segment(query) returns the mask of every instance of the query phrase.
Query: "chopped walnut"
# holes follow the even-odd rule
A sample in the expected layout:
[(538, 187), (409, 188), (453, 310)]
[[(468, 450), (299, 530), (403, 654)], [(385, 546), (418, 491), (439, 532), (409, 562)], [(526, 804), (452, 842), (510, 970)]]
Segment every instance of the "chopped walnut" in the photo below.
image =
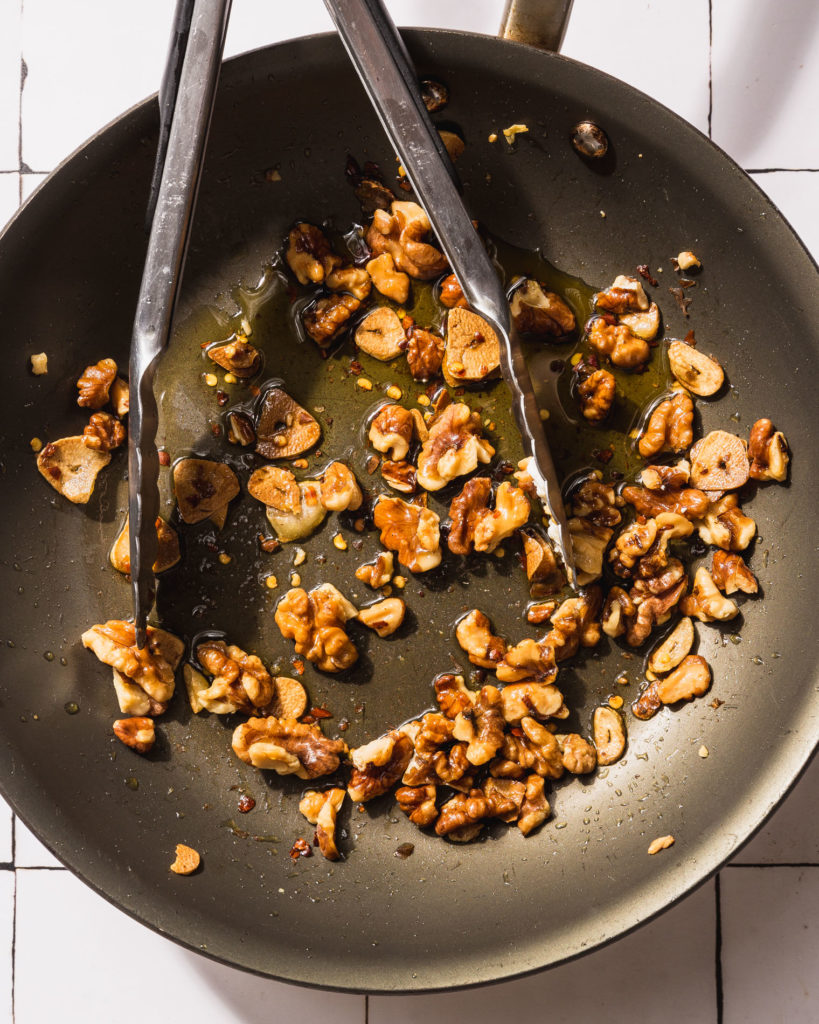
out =
[(597, 765), (597, 752), (594, 746), (578, 734), (558, 734), (556, 738), (560, 747), (563, 766), (570, 774), (587, 774), (593, 771)]
[(328, 272), (325, 279), (325, 284), (328, 289), (334, 292), (345, 292), (350, 294), (358, 300), (363, 302), (370, 294), (372, 285), (370, 277), (366, 269), (349, 265), (335, 268)]
[(91, 415), (89, 422), (84, 429), (83, 436), (83, 441), (88, 447), (103, 452), (109, 452), (121, 445), (126, 440), (126, 430), (121, 421), (115, 416), (106, 412), (96, 412)]
[(279, 541), (285, 543), (302, 540), (311, 535), (323, 521), (327, 514), (327, 510), (321, 500), (320, 486), (317, 482), (308, 480), (298, 483), (299, 501), (294, 511), (280, 510), (271, 505), (266, 507), (266, 518), (274, 530)]
[(392, 488), (402, 493), (415, 494), (417, 487), (417, 475), (415, 467), (409, 462), (405, 460), (400, 461), (384, 460), (381, 465), (381, 471), (382, 479)]
[(568, 521), (578, 585), (583, 586), (599, 578), (602, 574), (605, 551), (614, 532), (610, 527), (596, 525), (585, 518), (572, 517)]
[(639, 453), (645, 457), (653, 456), (664, 450), (669, 450), (680, 453), (687, 450), (693, 441), (693, 418), (694, 410), (692, 400), (688, 394), (682, 391), (677, 391), (669, 398), (662, 401), (654, 408), (648, 420), (645, 430), (638, 443)]
[(526, 778), (524, 799), (521, 805), (517, 826), (524, 836), (528, 835), (543, 823), (548, 817), (551, 810), (544, 791), (545, 784), (543, 778), (535, 773)]
[(426, 381), (438, 375), (441, 369), (445, 351), (445, 342), (440, 336), (430, 331), (413, 326), (407, 333), (408, 340), (406, 353), (409, 370), (414, 380)]
[(491, 800), (495, 801), (497, 809), (494, 816), (507, 823), (511, 823), (517, 820), (520, 814), (526, 791), (525, 783), (508, 778), (498, 778), (490, 776), (484, 780), (482, 788), (486, 796)]
[(474, 703), (475, 693), (466, 687), (462, 676), (446, 673), (438, 676), (434, 681), (434, 688), (437, 701), (443, 714), (453, 720), (459, 714)]
[(112, 667), (126, 683), (137, 688), (144, 694), (145, 702), (139, 712), (132, 706), (121, 707), (122, 712), (144, 715), (162, 713), (173, 695), (175, 684), (174, 674), (184, 652), (184, 643), (170, 633), (151, 627), (147, 628), (147, 647), (140, 649), (135, 648), (135, 624), (121, 620), (111, 620), (94, 626), (81, 635), (83, 646), (91, 650), (101, 662)]
[(600, 625), (597, 619), (602, 603), (602, 597), (599, 587), (590, 585), (580, 597), (566, 599), (553, 614), (550, 621), (552, 628), (543, 639), (542, 643), (553, 648), (555, 659), (560, 661), (575, 655), (581, 645), (585, 647), (593, 647), (599, 642), (601, 633)]
[(609, 591), (603, 606), (601, 620), (602, 631), (611, 638), (617, 638), (625, 632), (627, 624), (636, 615), (636, 607), (626, 591), (618, 586), (613, 586)]
[(447, 266), (446, 259), (440, 251), (423, 240), (432, 230), (427, 215), (418, 204), (411, 202), (394, 201), (391, 205), (391, 213), (378, 209), (374, 211), (372, 223), (366, 232), (365, 241), (374, 255), (389, 253), (393, 258), (396, 268), (414, 278), (429, 280), (442, 274)]
[(120, 377), (116, 377), (110, 388), (109, 394), (109, 398), (115, 415), (121, 418), (129, 414), (130, 400), (129, 386), (128, 382)]
[(712, 556), (711, 576), (718, 589), (727, 595), (740, 591), (747, 594), (753, 594), (758, 592), (758, 583), (755, 577), (740, 555), (728, 553), (722, 550), (716, 550)]
[(668, 559), (666, 565), (657, 569), (656, 573), (636, 580), (628, 595), (632, 603), (634, 610), (627, 618), (624, 628), (627, 643), (631, 646), (640, 646), (648, 637), (654, 628), (667, 622), (671, 615), (673, 609), (682, 599), (687, 589), (688, 579), (682, 564), (677, 558)]
[(316, 826), (315, 837), (322, 855), (327, 859), (333, 861), (340, 859), (340, 854), (335, 840), (336, 819), (347, 792), (341, 788), (335, 787), (325, 791), (307, 790), (299, 804), (299, 810), (310, 823)]
[(460, 646), (468, 655), (470, 663), (493, 670), (506, 653), (506, 643), (503, 639), (492, 634), (490, 621), (484, 613), (477, 609), (473, 609), (458, 621), (456, 628), (456, 638)]
[(651, 654), (648, 660), (648, 670), (655, 674), (664, 674), (677, 667), (689, 653), (695, 640), (695, 633), (692, 621), (689, 617), (683, 617), (668, 636), (663, 641)]
[(361, 306), (361, 302), (352, 295), (342, 294), (334, 294), (317, 300), (311, 309), (306, 312), (303, 319), (305, 331), (321, 348), (327, 347), (346, 327), (351, 317)]
[(74, 504), (86, 504), (92, 496), (98, 474), (111, 460), (110, 452), (90, 447), (85, 442), (85, 436), (72, 436), (48, 443), (37, 454), (37, 467), (39, 472), (51, 486)]
[(220, 641), (205, 641), (197, 646), (194, 655), (206, 672), (213, 677), (209, 689), (198, 693), (197, 698), (202, 707), (216, 714), (239, 712), (250, 715), (276, 715), (281, 712), (276, 706), (276, 684), (258, 657), (247, 653), (237, 646)]
[(414, 431), (414, 420), (409, 410), (397, 404), (390, 404), (382, 407), (371, 422), (368, 434), (369, 441), (376, 450), (383, 453), (388, 453), (392, 461), (403, 461), (408, 454)]
[(482, 381), (499, 374), (500, 366), (500, 349), (497, 335), (488, 322), (468, 309), (455, 306), (447, 315), (446, 347), (441, 369), (445, 380), (452, 388), (466, 383)]
[(593, 734), (594, 742), (597, 752), (597, 764), (605, 766), (615, 763), (622, 755), (625, 749), (626, 740), (624, 723), (618, 711), (605, 705), (596, 708), (593, 715)]
[(247, 378), (253, 376), (261, 366), (261, 356), (258, 350), (247, 341), (246, 337), (240, 336), (231, 341), (210, 348), (206, 351), (210, 359), (229, 372), (240, 378)]
[(116, 720), (113, 724), (113, 732), (120, 741), (140, 754), (146, 754), (155, 744), (155, 728), (153, 719), (146, 717), (131, 717), (131, 718)]
[(735, 617), (739, 610), (735, 602), (721, 594), (707, 568), (700, 566), (695, 575), (691, 593), (682, 599), (680, 608), (683, 614), (696, 618), (703, 622), (724, 621)]
[(557, 688), (549, 683), (530, 681), (507, 684), (501, 691), (504, 721), (512, 725), (518, 725), (523, 718), (528, 716), (539, 719), (561, 716), (564, 707), (563, 696)]
[(535, 280), (527, 279), (515, 291), (511, 300), (511, 315), (515, 327), (520, 333), (564, 338), (573, 332), (576, 327), (575, 317), (568, 305), (556, 294), (547, 290)]
[(180, 514), (185, 523), (194, 524), (202, 521), (226, 506), (239, 492), (239, 483), (236, 475), (230, 467), (223, 463), (205, 459), (185, 458), (176, 463), (173, 470), (173, 483)]
[(642, 470), (639, 476), (640, 483), (649, 490), (664, 493), (673, 490), (679, 490), (685, 487), (690, 481), (690, 465), (686, 460), (682, 460), (675, 465), (668, 466), (660, 465), (649, 465)]
[(467, 303), (462, 290), (454, 274), (450, 274), (442, 280), (440, 287), (439, 300), (446, 308), (461, 307), (466, 307)]
[(642, 366), (650, 358), (650, 348), (646, 341), (636, 335), (624, 324), (610, 324), (604, 317), (597, 317), (592, 320), (588, 335), (589, 344), (599, 354), (608, 357), (615, 366), (632, 369)]
[(413, 744), (407, 736), (394, 730), (350, 752), (353, 766), (347, 791), (355, 803), (364, 802), (387, 793), (403, 774), (412, 756)]
[(650, 682), (641, 692), (637, 699), (631, 705), (633, 715), (643, 721), (649, 720), (655, 715), (662, 705), (658, 692), (658, 681), (656, 680)]
[(473, 537), (475, 550), (482, 552), (492, 552), (506, 539), (528, 522), (531, 512), (531, 506), (524, 492), (507, 481), (503, 481), (496, 490), (494, 510), (482, 509), (476, 512)]
[(447, 541), (449, 550), (456, 554), (462, 555), (469, 554), (474, 548), (475, 529), (479, 518), (487, 507), (491, 490), (491, 480), (487, 477), (472, 477), (464, 486), (460, 493), (452, 499), (449, 510), (449, 515), (451, 523)]
[(555, 779), (562, 777), (565, 770), (560, 746), (555, 736), (550, 730), (530, 716), (521, 719), (519, 730), (521, 735), (505, 733), (502, 745), (497, 755), (490, 764), (490, 774), (494, 777), (522, 778), (528, 772), (533, 772), (541, 777)]
[(355, 343), (357, 347), (370, 356), (381, 361), (389, 361), (400, 355), (407, 345), (407, 338), (400, 320), (395, 311), (385, 305), (371, 311), (361, 322), (355, 331)]
[[(181, 560), (181, 554), (178, 535), (174, 529), (159, 516), (155, 522), (158, 543), (157, 555), (151, 570), (156, 574), (163, 572), (175, 565)], [(109, 556), (109, 560), (113, 568), (122, 573), (129, 574), (131, 569), (130, 558), (130, 544), (129, 521), (127, 517), (125, 522), (112, 547)]]
[(594, 303), (597, 308), (617, 314), (649, 310), (650, 302), (641, 283), (635, 278), (619, 274), (608, 289), (595, 294)]
[(624, 503), (623, 499), (616, 494), (612, 486), (592, 477), (584, 480), (577, 489), (572, 492), (570, 503), (571, 510), (574, 515), (587, 520), (595, 525), (609, 527), (617, 526), (623, 520), (619, 509)]
[(380, 255), (368, 261), (366, 265), (366, 270), (370, 277), (375, 288), (382, 294), (393, 301), (402, 305), (407, 302), (409, 295), (410, 281), (409, 276), (396, 268), (393, 256), (389, 252), (385, 252)]
[(394, 570), (394, 560), (392, 552), (379, 552), (374, 562), (365, 564), (356, 569), (355, 577), (374, 589), (382, 587), (389, 583), (392, 578)]
[(701, 490), (694, 488), (672, 489), (664, 491), (652, 491), (645, 487), (623, 487), (622, 495), (625, 500), (634, 507), (638, 515), (656, 517), (664, 513), (673, 513), (691, 521), (699, 519), (706, 514), (710, 503), (707, 495)]
[(321, 503), (327, 509), (334, 511), (356, 510), (360, 508), (363, 500), (362, 493), (353, 473), (345, 464), (339, 461), (335, 461), (328, 466), (322, 475), (320, 489)]
[(413, 572), (424, 572), (439, 566), (441, 559), (439, 521), (436, 513), (420, 505), (408, 503), (399, 498), (383, 495), (376, 501), (373, 514), (375, 527), (380, 531), (380, 542), (389, 549), (396, 552), (400, 563)]
[(199, 868), (201, 861), (200, 854), (193, 848), (184, 844), (177, 844), (175, 850), (175, 859), (169, 869), (176, 874), (185, 876), (193, 874)]
[(471, 841), (479, 834), (481, 822), (486, 818), (516, 816), (518, 812), (518, 805), (507, 796), (498, 791), (488, 793), (481, 789), (472, 789), (467, 793), (457, 793), (448, 801), (441, 806), (439, 816), (435, 826), (435, 833), (455, 841)]
[(318, 443), (322, 432), (316, 419), (279, 386), (273, 386), (264, 392), (256, 430), (256, 452), (267, 459), (289, 459), (302, 454)]
[(537, 602), (528, 606), (526, 612), (526, 619), (530, 624), (539, 625), (548, 622), (558, 605), (557, 600), (549, 600)]
[(525, 638), (516, 645), (508, 649), (496, 667), (496, 673), (499, 681), (506, 683), (514, 683), (522, 681), (533, 681), (552, 684), (557, 675), (555, 660), (555, 650), (552, 645), (543, 641), (538, 642), (530, 638)]
[(330, 244), (320, 229), (314, 225), (305, 222), (301, 222), (289, 231), (288, 248), (284, 257), (301, 285), (322, 283), (327, 273), (340, 263), (340, 258), (332, 253)]
[(455, 403), (446, 407), (438, 418), (431, 425), (428, 438), (423, 444), (417, 460), (417, 482), (428, 491), (438, 491), (458, 476), (472, 472), (480, 463), (487, 464), (496, 451), (481, 435), (481, 416), (463, 403)]
[(302, 779), (313, 779), (336, 772), (340, 764), (340, 757), (348, 752), (347, 745), (341, 740), (332, 740), (324, 736), (318, 725), (308, 725), (292, 719), (281, 719), (272, 716), (265, 718), (253, 718), (238, 726), (233, 733), (232, 748), (241, 760), (260, 769), (272, 770), (281, 775), (293, 774)]
[(434, 783), (415, 787), (405, 786), (398, 788), (395, 793), (396, 800), (400, 808), (414, 824), (420, 827), (426, 827), (432, 824), (438, 816), (438, 810), (436, 804), (437, 787)]
[(656, 303), (651, 302), (648, 310), (622, 314), (618, 316), (619, 323), (626, 326), (636, 336), (646, 341), (652, 341), (659, 332), (660, 324), (660, 315), (659, 308)]
[(454, 739), (468, 743), (466, 754), (469, 763), (477, 766), (485, 764), (495, 756), (503, 741), (504, 723), (500, 693), (496, 687), (489, 685), (484, 687), (477, 693), (473, 706), (465, 709), (456, 716), (453, 733)]
[(349, 668), (358, 659), (358, 652), (345, 631), (345, 622), (357, 616), (357, 610), (332, 584), (326, 583), (313, 589), (309, 594), (301, 588), (293, 588), (279, 601), (275, 613), (275, 621), (284, 637), (294, 640), (296, 653), (315, 663), (320, 670), (327, 672), (338, 672)]
[(600, 422), (608, 416), (614, 400), (616, 389), (615, 379), (609, 371), (604, 369), (597, 369), (582, 377), (577, 386), (577, 391), (581, 412), (584, 418), (591, 422)]
[(405, 617), (406, 607), (405, 603), (402, 599), (393, 597), (385, 599), (367, 607), (360, 609), (357, 617), (359, 621), (376, 632), (379, 637), (383, 638), (392, 634), (400, 627)]
[(293, 513), (299, 510), (301, 503), (301, 495), (299, 486), (292, 472), (286, 469), (269, 465), (265, 465), (255, 470), (249, 479), (247, 485), (248, 494), (263, 504), (280, 512)]
[(754, 520), (744, 514), (738, 504), (738, 500), (735, 494), (728, 494), (718, 500), (709, 504), (700, 520), (696, 524), (700, 538), (706, 543), (728, 551), (738, 552), (748, 547), (756, 532), (756, 525)]
[(748, 447), (748, 456), (751, 461), (750, 475), (753, 479), (761, 481), (772, 480), (783, 483), (787, 477), (787, 468), (789, 461), (788, 446), (784, 434), (780, 431), (774, 432), (772, 421), (763, 418), (755, 422), (751, 429)]
[(664, 704), (672, 704), (682, 700), (687, 700), (704, 695), (710, 686), (711, 676), (709, 667), (703, 658), (697, 655), (688, 655), (681, 664), (668, 675), (656, 683), (656, 690), (659, 700)]
[(109, 392), (117, 374), (117, 365), (113, 359), (106, 358), (101, 360), (96, 364), (87, 366), (77, 382), (79, 393), (76, 403), (81, 407), (99, 410), (109, 402)]
[(671, 342), (668, 349), (669, 365), (676, 379), (690, 391), (702, 397), (714, 395), (721, 388), (724, 381), (724, 372), (719, 363), (685, 342), (676, 340)]

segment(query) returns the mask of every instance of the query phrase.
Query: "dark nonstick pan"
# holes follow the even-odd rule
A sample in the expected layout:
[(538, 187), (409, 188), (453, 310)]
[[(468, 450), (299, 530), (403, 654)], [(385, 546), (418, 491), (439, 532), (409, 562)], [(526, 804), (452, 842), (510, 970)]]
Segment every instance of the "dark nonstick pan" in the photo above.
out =
[[(448, 83), (452, 99), (441, 116), (468, 144), (458, 165), (468, 206), (489, 233), (510, 246), (539, 251), (562, 270), (600, 287), (639, 264), (666, 268), (658, 290), (667, 336), (683, 337), (691, 327), (727, 368), (731, 387), (719, 403), (698, 403), (703, 430), (735, 423), (738, 434), (765, 415), (786, 433), (794, 453), (789, 487), (761, 487), (751, 506), (760, 531), (751, 557), (765, 596), (743, 604), (741, 627), (700, 629), (700, 649), (714, 669), (713, 696), (643, 723), (630, 718), (627, 757), (595, 778), (555, 787), (553, 820), (529, 840), (503, 829), (466, 848), (420, 834), (387, 798), (345, 816), (344, 862), (289, 858), (294, 838), (312, 833), (296, 810), (301, 783), (263, 778), (230, 753), (228, 722), (190, 714), (181, 691), (160, 723), (158, 747), (144, 760), (112, 739), (111, 723), (118, 715), (109, 674), (78, 642), (90, 623), (131, 614), (129, 585), (108, 567), (107, 552), (125, 511), (124, 458), (117, 456), (87, 507), (69, 506), (39, 478), (28, 442), (79, 432), (74, 383), (84, 365), (110, 354), (124, 366), (145, 247), (144, 210), (157, 132), (155, 102), (146, 102), (122, 117), (66, 162), (24, 207), (0, 239), (0, 319), (5, 333), (7, 398), (2, 404), (4, 526), (0, 567), (4, 619), (0, 687), (0, 785), (17, 813), (65, 864), (116, 905), (161, 933), (216, 959), (272, 977), (314, 985), (377, 992), (431, 990), (503, 979), (565, 960), (621, 935), (685, 895), (733, 855), (792, 786), (819, 739), (815, 630), (814, 536), (819, 299), (816, 265), (769, 200), (724, 154), (682, 120), (628, 86), (572, 61), (487, 37), (413, 30), (406, 39), (418, 69)], [(224, 67), (174, 338), (159, 382), (165, 426), (160, 439), (175, 457), (190, 450), (225, 454), (226, 444), (210, 432), (220, 415), (198, 345), (225, 334), (233, 314), (250, 310), (267, 377), (279, 375), (303, 404), (323, 407), (323, 457), (359, 457), (361, 419), (373, 402), (348, 378), (349, 348), (325, 362), (295, 337), (286, 293), (265, 270), (295, 217), (347, 227), (361, 212), (343, 174), (348, 155), (376, 162), (392, 176), (393, 157), (337, 39), (325, 36), (294, 41), (230, 60)], [(396, 639), (366, 644), (360, 669), (344, 680), (305, 671), (311, 701), (350, 721), (346, 740), (353, 746), (431, 705), (431, 677), (453, 665), (452, 621), (468, 606), (491, 608), (500, 632), (522, 636), (520, 572), (511, 552), (468, 578), (410, 579), (406, 592), (412, 622)], [(271, 620), (277, 594), (261, 584), (269, 571), (287, 581), (291, 555), (258, 553), (261, 516), (245, 501), (220, 536), (195, 527), (184, 533), (185, 567), (162, 581), (157, 605), (166, 625), (189, 640), (199, 630), (218, 629), (285, 668), (291, 652)], [(561, 678), (579, 728), (625, 669), (635, 690), (641, 663), (613, 643), (575, 662)], [(304, 585), (330, 580), (362, 599), (351, 572), (376, 549), (368, 533), (362, 551), (333, 552), (327, 528), (305, 544)], [(688, 247), (704, 261), (687, 321), (666, 290), (673, 277), (669, 257)], [(584, 161), (567, 141), (572, 124), (589, 117), (606, 127), (612, 147), (601, 168)], [(179, 841), (202, 852), (203, 870), (188, 879), (168, 874)], [(515, 122), (530, 127), (511, 149), (486, 137)], [(42, 349), (50, 356), (47, 377), (30, 376), (26, 356)], [(671, 833), (677, 844), (657, 858), (646, 855), (651, 839)], [(257, 800), (250, 815), (236, 811), (245, 791)], [(393, 851), (409, 841), (415, 852), (403, 861)], [(212, 547), (234, 556), (229, 566), (219, 564)]]

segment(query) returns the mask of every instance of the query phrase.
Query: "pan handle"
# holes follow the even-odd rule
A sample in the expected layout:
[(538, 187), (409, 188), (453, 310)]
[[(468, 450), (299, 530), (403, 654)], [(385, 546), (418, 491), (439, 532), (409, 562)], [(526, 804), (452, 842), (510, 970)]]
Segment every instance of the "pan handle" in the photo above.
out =
[(540, 49), (558, 52), (562, 43), (573, 4), (573, 0), (507, 0), (499, 33), (499, 37), (528, 44)]

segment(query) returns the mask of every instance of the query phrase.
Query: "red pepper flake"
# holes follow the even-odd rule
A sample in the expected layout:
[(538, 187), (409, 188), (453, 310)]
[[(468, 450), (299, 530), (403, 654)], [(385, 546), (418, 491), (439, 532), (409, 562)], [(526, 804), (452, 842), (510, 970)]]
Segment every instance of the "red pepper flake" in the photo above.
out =
[(696, 347), (695, 333), (693, 329), (689, 330), (684, 339), (684, 343), (692, 347)]
[(600, 462), (606, 464), (613, 458), (614, 452), (610, 447), (602, 450), (596, 449), (593, 450), (592, 454), (595, 459)]
[(344, 732), (349, 728), (349, 722), (346, 718), (341, 720), (338, 724), (339, 731)]
[(455, 388), (453, 393), (459, 397), (465, 395), (465, 388), (461, 386)]
[(716, 698), (710, 704), (711, 708), (715, 709), (715, 710), (722, 706), (725, 702), (717, 698)]
[(297, 861), (301, 857), (308, 857), (312, 856), (312, 849), (309, 843), (303, 838), (299, 838), (294, 843), (290, 852), (290, 856), (293, 861)]
[(363, 367), (361, 363), (357, 360), (351, 360), (350, 365), (350, 373), (356, 376), (360, 375), (363, 371)]
[(659, 282), (651, 273), (648, 264), (637, 265), (638, 274), (645, 280), (654, 287), (659, 287)]
[(354, 710), (356, 714), (361, 714), (365, 711), (366, 705), (364, 702), (362, 702), (355, 705)]
[(402, 328), (407, 331), (411, 330), (414, 326), (415, 322), (413, 318), (409, 315), (405, 315), (401, 321)]
[(214, 437), (219, 437), (222, 433), (222, 429), (221, 424), (215, 423), (211, 425), (211, 432)]
[(518, 727), (514, 727), (509, 730), (514, 736), (518, 738), (522, 738), (524, 734), (522, 729)]
[(158, 451), (158, 459), (160, 466), (169, 466), (171, 461), (169, 453), (163, 449)]
[(319, 719), (324, 719), (333, 717), (331, 712), (321, 707), (311, 707), (310, 713), (314, 718)]
[(217, 390), (216, 395), (217, 404), (221, 407), (223, 407), (228, 404), (229, 399), (229, 395), (225, 392), (221, 390)]
[(295, 672), (299, 675), (303, 675), (305, 669), (304, 662), (300, 659), (292, 659), (292, 665)]
[(402, 190), (406, 192), (410, 192), (411, 188), (410, 184), (406, 181), (402, 179), (398, 183), (398, 187), (402, 189)]
[(243, 794), (240, 798), (238, 804), (238, 809), (240, 813), (248, 813), (255, 807), (256, 803), (254, 799), (249, 795)]
[(259, 544), (262, 550), (267, 553), (271, 553), (277, 551), (281, 546), (281, 542), (277, 539), (259, 534), (258, 537)]
[(310, 725), (315, 724), (316, 720), (312, 715), (307, 714), (307, 715), (302, 716), (301, 720), (303, 724), (307, 724)]
[(408, 842), (400, 845), (394, 852), (394, 856), (400, 859), (405, 860), (413, 853), (415, 848), (413, 843)]
[(210, 342), (204, 342), (200, 343), (200, 347), (203, 351), (204, 350), (210, 345)]

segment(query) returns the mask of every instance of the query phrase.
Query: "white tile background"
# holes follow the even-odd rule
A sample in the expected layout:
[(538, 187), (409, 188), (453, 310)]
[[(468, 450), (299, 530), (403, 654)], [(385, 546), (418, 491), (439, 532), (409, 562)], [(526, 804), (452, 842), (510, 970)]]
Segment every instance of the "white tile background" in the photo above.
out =
[[(768, 825), (717, 878), (655, 922), (603, 950), (572, 964), (520, 981), (455, 995), (384, 998), (317, 993), (261, 980), (212, 963), (163, 940), (112, 908), (65, 871), (0, 801), (0, 1022), (168, 1022), (198, 1019), (213, 1023), (332, 1019), (339, 1022), (519, 1021), (637, 1021), (814, 1024), (819, 1012), (819, 769), (815, 763)], [(576, 0), (563, 53), (593, 64), (655, 96), (707, 133), (753, 175), (798, 230), (813, 253), (819, 255), (819, 134), (815, 107), (819, 96), (819, 4), (814, 0), (617, 0)], [(113, 5), (103, 0), (0, 0), (0, 224), (56, 164), (100, 126), (155, 89), (161, 73), (172, 9), (170, 0)], [(331, 28), (321, 1), (235, 0), (226, 52), (230, 54), (285, 38)], [(494, 32), (500, 19), (503, 0), (390, 0), (396, 22)]]

